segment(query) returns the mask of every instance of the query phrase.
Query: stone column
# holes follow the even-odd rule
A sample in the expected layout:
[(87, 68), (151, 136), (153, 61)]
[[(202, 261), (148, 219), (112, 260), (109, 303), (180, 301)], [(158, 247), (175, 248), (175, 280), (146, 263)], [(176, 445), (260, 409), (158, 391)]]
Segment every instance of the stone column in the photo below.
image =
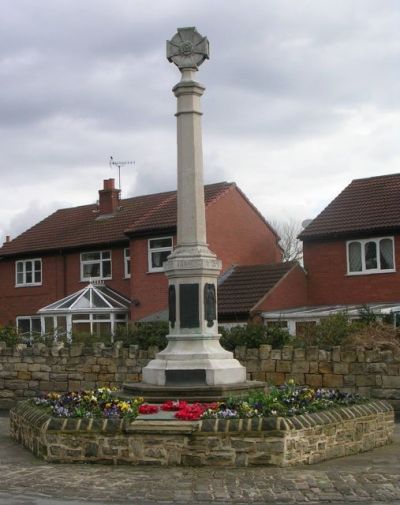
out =
[(217, 314), (217, 280), (222, 264), (207, 246), (203, 178), (203, 166), (200, 100), (205, 88), (194, 79), (200, 64), (209, 57), (209, 47), (207, 38), (200, 35), (195, 28), (181, 28), (167, 45), (167, 58), (178, 66), (181, 73), (181, 80), (173, 89), (177, 102), (177, 114), (178, 182), (177, 246), (163, 266), (169, 282), (169, 311), (170, 329), (167, 348), (161, 352), (143, 370), (143, 383), (162, 386), (213, 386), (245, 383), (246, 379), (246, 370), (232, 355), (221, 347), (219, 340)]

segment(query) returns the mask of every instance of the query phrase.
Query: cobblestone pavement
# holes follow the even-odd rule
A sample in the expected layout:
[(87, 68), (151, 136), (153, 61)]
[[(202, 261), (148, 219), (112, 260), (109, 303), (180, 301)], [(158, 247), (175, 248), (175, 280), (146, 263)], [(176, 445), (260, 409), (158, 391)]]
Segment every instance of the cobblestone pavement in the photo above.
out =
[(400, 425), (396, 425), (396, 436), (393, 444), (364, 454), (333, 460), (315, 465), (284, 469), (264, 467), (248, 469), (206, 468), (174, 468), (55, 464), (46, 464), (8, 438), (8, 418), (3, 414), (0, 418), (0, 505), (69, 505), (138, 504), (142, 505), (199, 504), (223, 505), (228, 503), (238, 505), (246, 504), (259, 505), (269, 503), (279, 504), (302, 503), (312, 504), (323, 503), (347, 504), (360, 502), (377, 505), (385, 503), (400, 503)]

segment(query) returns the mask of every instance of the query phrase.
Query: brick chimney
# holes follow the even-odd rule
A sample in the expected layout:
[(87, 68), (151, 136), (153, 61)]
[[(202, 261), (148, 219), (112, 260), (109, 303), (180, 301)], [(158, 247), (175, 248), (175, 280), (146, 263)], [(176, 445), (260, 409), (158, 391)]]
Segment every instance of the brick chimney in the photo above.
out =
[(102, 190), (99, 190), (99, 211), (100, 215), (107, 215), (115, 213), (118, 209), (119, 203), (120, 190), (115, 188), (115, 180), (112, 178), (103, 181), (104, 185)]

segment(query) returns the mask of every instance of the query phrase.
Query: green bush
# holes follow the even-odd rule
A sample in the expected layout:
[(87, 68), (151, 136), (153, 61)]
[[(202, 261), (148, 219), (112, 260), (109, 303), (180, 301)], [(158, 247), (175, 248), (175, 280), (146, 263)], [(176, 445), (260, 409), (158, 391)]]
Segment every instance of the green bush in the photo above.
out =
[(0, 341), (1, 341), (5, 342), (7, 346), (13, 346), (17, 344), (22, 342), (21, 338), (17, 330), (14, 326), (10, 325), (5, 325), (7, 326), (0, 326)]
[(220, 341), (222, 346), (226, 349), (231, 351), (240, 346), (245, 346), (249, 348), (257, 348), (264, 344), (269, 344), (276, 348), (281, 348), (286, 345), (291, 341), (291, 337), (287, 331), (288, 330), (278, 327), (269, 327), (258, 324), (249, 324), (245, 326), (237, 326), (227, 329), (223, 327), (220, 327), (221, 338)]
[(308, 327), (305, 333), (296, 337), (293, 345), (301, 347), (312, 346), (328, 347), (342, 345), (346, 342), (351, 334), (358, 328), (354, 323), (350, 321), (346, 312), (341, 312), (321, 319), (320, 323), (313, 326)]
[(137, 323), (132, 323), (126, 328), (119, 328), (114, 338), (114, 341), (122, 341), (124, 345), (138, 345), (140, 349), (147, 349), (151, 346), (157, 346), (160, 350), (166, 347), (167, 343), (166, 337), (169, 332), (169, 326), (168, 322), (161, 321), (159, 322)]

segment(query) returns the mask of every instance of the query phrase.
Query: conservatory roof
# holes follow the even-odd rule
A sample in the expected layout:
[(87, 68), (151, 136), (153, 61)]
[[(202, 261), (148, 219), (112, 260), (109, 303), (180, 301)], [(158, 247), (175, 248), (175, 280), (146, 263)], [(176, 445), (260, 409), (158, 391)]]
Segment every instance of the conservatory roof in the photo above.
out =
[(370, 311), (376, 315), (382, 315), (400, 312), (400, 301), (396, 302), (390, 303), (371, 303), (366, 306), (359, 305), (344, 305), (310, 306), (301, 307), (290, 309), (286, 309), (279, 311), (262, 312), (262, 318), (269, 320), (274, 320), (278, 319), (287, 320), (310, 320), (328, 316), (339, 313), (345, 313), (351, 318), (356, 318), (360, 317), (360, 309), (367, 307), (369, 311)]
[(88, 312), (128, 312), (130, 305), (130, 300), (107, 286), (103, 284), (90, 283), (84, 288), (64, 298), (42, 308), (37, 312), (40, 314), (69, 313), (73, 312), (80, 313), (83, 311)]

